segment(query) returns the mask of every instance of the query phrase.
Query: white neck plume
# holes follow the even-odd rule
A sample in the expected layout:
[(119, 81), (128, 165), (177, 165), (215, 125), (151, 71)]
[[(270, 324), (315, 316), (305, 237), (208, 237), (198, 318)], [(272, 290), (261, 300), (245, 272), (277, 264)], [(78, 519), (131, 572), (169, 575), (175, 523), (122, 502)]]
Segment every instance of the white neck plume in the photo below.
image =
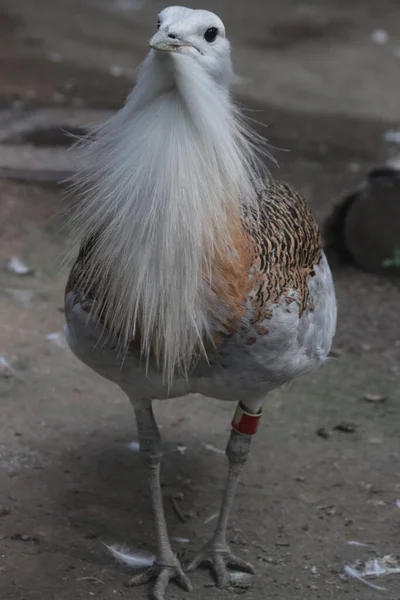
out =
[(80, 197), (75, 214), (76, 232), (80, 240), (96, 239), (87, 258), (87, 270), (81, 284), (86, 291), (94, 287), (98, 310), (110, 331), (125, 348), (139, 333), (143, 355), (154, 355), (170, 384), (177, 368), (187, 372), (207, 337), (212, 334), (211, 323), (219, 316), (210, 314), (211, 293), (208, 278), (211, 262), (216, 252), (230, 251), (230, 220), (240, 215), (243, 207), (255, 205), (257, 183), (260, 176), (260, 139), (246, 127), (238, 111), (232, 103), (227, 89), (216, 83), (192, 57), (176, 53), (165, 55), (151, 51), (140, 70), (137, 83), (123, 108), (80, 144), (82, 154), (75, 186)]

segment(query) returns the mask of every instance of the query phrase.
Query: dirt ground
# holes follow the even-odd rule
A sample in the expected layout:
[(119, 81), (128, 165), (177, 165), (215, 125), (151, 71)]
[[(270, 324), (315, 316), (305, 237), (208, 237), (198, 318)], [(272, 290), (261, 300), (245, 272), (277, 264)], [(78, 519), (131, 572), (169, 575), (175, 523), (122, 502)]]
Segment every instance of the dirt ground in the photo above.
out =
[[(81, 122), (89, 109), (111, 110), (119, 106), (128, 90), (161, 3), (124, 0), (0, 0), (0, 318), (0, 355), (13, 369), (12, 374), (0, 360), (0, 597), (5, 600), (146, 599), (147, 588), (126, 589), (128, 573), (114, 562), (103, 544), (117, 544), (152, 552), (154, 540), (148, 496), (138, 455), (128, 444), (137, 439), (133, 413), (123, 393), (78, 363), (61, 338), (63, 290), (68, 270), (60, 269), (69, 241), (59, 212), (65, 205), (62, 187), (23, 173), (24, 181), (3, 177), (9, 166), (35, 166), (40, 174), (60, 159), (61, 171), (69, 167), (59, 126), (28, 135), (9, 132), (45, 106), (55, 111), (57, 123)], [(399, 553), (400, 533), (400, 416), (400, 287), (395, 283), (333, 262), (339, 306), (339, 322), (335, 345), (336, 356), (320, 371), (271, 394), (265, 404), (265, 416), (239, 490), (230, 531), (232, 549), (252, 561), (258, 570), (248, 589), (217, 590), (206, 570), (193, 573), (191, 597), (171, 583), (168, 599), (212, 600), (242, 594), (245, 599), (400, 600), (400, 573), (369, 580), (385, 592), (344, 576), (344, 566)], [(364, 172), (397, 152), (382, 136), (400, 123), (400, 13), (397, 0), (249, 1), (220, 0), (203, 4), (223, 16), (235, 47), (235, 65), (244, 82), (235, 90), (245, 106), (257, 110), (256, 118), (268, 125), (268, 137), (276, 151), (281, 166), (272, 173), (297, 185), (309, 200), (321, 223), (339, 197), (362, 179)], [(193, 397), (157, 404), (156, 409), (165, 444), (163, 475), (168, 522), (174, 545), (185, 561), (211, 534), (226, 470), (224, 448), (234, 407), (211, 399)], [(22, 258), (34, 272), (21, 277), (6, 268), (13, 255)], [(169, 498), (178, 495), (180, 508), (191, 516), (185, 523), (179, 521)], [(384, 44), (374, 42), (371, 33), (381, 29), (390, 34)], [(366, 402), (365, 394), (385, 395), (386, 402)]]

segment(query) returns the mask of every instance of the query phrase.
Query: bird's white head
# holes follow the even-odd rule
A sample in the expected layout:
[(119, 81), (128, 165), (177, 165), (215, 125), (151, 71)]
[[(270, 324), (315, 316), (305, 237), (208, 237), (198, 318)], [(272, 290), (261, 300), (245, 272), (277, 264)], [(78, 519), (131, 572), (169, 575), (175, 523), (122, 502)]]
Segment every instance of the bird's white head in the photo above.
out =
[(178, 54), (190, 57), (215, 80), (222, 85), (229, 85), (232, 74), (232, 68), (230, 54), (230, 44), (226, 37), (224, 24), (218, 16), (206, 10), (195, 10), (178, 6), (172, 6), (165, 9), (158, 15), (157, 26), (158, 30), (149, 41), (150, 46), (155, 52), (164, 54)]

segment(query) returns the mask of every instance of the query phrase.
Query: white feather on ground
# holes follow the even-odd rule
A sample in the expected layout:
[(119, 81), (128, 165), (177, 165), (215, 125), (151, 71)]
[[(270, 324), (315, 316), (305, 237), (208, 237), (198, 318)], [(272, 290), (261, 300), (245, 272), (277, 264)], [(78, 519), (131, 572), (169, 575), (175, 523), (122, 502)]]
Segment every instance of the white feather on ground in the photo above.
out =
[(346, 565), (344, 569), (347, 575), (360, 581), (369, 587), (379, 591), (387, 591), (387, 588), (382, 587), (374, 584), (366, 580), (357, 570), (353, 568), (348, 565)]
[(155, 560), (155, 557), (145, 553), (141, 552), (133, 552), (124, 546), (114, 545), (110, 546), (106, 544), (104, 544), (108, 551), (112, 554), (116, 561), (120, 562), (133, 569), (139, 568), (150, 567), (152, 566)]

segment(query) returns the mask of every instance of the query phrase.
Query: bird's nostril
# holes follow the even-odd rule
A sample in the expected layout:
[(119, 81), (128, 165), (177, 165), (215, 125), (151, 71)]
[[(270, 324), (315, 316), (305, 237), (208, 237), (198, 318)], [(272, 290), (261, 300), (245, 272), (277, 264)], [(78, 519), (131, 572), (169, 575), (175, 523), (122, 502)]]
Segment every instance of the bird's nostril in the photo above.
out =
[(168, 37), (172, 39), (176, 39), (177, 36), (174, 34), (170, 34), (172, 33), (168, 34)]

